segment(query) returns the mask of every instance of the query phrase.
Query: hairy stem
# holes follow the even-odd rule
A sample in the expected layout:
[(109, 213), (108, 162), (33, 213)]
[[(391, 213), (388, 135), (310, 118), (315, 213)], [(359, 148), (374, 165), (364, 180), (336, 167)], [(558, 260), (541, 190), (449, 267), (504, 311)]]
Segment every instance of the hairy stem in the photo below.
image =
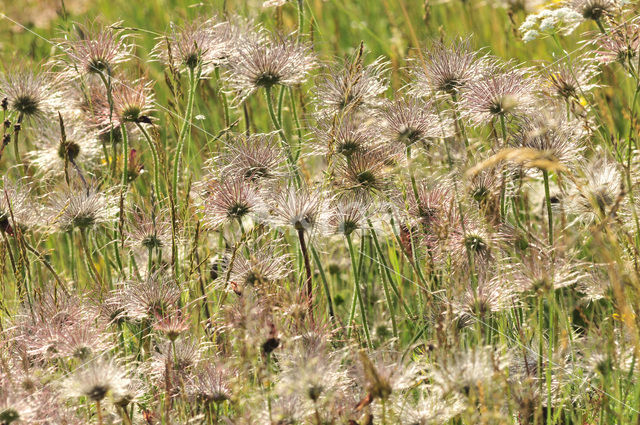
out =
[(549, 179), (549, 175), (547, 170), (542, 170), (544, 183), (545, 195), (547, 209), (548, 219), (548, 236), (549, 244), (553, 246), (553, 239), (554, 241), (553, 232), (553, 219), (551, 201), (550, 196)]
[(161, 199), (161, 196), (159, 196), (161, 192), (159, 174), (159, 162), (157, 150), (153, 141), (148, 133), (144, 127), (138, 123), (136, 124), (143, 134), (150, 150), (153, 158), (154, 166), (154, 181), (155, 191), (158, 195), (158, 199)]
[(348, 246), (352, 268), (354, 276), (354, 290), (355, 296), (357, 300), (361, 316), (362, 323), (366, 339), (368, 348), (371, 349), (373, 348), (369, 331), (368, 326), (366, 311), (359, 281), (359, 274), (358, 270), (356, 266), (356, 255), (353, 246), (352, 240), (350, 235), (346, 235), (346, 238)]

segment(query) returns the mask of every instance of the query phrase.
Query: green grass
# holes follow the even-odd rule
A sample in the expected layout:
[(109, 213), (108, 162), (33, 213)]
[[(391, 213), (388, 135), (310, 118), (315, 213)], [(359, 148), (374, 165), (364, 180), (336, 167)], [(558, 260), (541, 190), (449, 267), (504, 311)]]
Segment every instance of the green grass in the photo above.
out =
[[(256, 220), (229, 220), (224, 226), (208, 229), (198, 196), (212, 196), (198, 184), (208, 178), (207, 165), (216, 163), (240, 132), (271, 133), (280, 119), (284, 143), (303, 151), (283, 168), (299, 170), (298, 177), (284, 176), (279, 183), (291, 187), (311, 186), (337, 197), (342, 183), (332, 160), (314, 151), (314, 78), (323, 78), (318, 70), (301, 86), (273, 88), (271, 106), (260, 88), (240, 106), (232, 103), (227, 123), (225, 101), (232, 102), (223, 71), (191, 85), (186, 72), (174, 74), (149, 54), (170, 26), (203, 17), (239, 15), (252, 18), (268, 30), (289, 33), (297, 29), (298, 12), (294, 1), (280, 8), (260, 8), (261, 1), (217, 0), (205, 3), (153, 0), (140, 2), (96, 0), (79, 15), (63, 11), (45, 27), (32, 26), (24, 9), (5, 6), (0, 35), (0, 71), (11, 73), (17, 67), (33, 67), (58, 55), (57, 40), (77, 22), (116, 23), (135, 41), (134, 57), (115, 74), (126, 81), (144, 77), (154, 82), (155, 107), (148, 140), (130, 127), (128, 143), (145, 169), (122, 195), (119, 183), (127, 180), (121, 151), (113, 174), (105, 163), (115, 160), (108, 146), (90, 180), (114, 195), (117, 220), (87, 230), (62, 232), (54, 226), (69, 205), (49, 208), (40, 229), (14, 228), (11, 213), (0, 200), (0, 343), (0, 423), (14, 423), (2, 416), (14, 406), (24, 417), (72, 416), (80, 423), (107, 423), (106, 414), (123, 423), (222, 423), (225, 416), (235, 423), (403, 423), (625, 424), (640, 421), (637, 358), (640, 353), (639, 288), (640, 229), (637, 217), (637, 94), (640, 81), (617, 64), (602, 65), (598, 89), (569, 101), (586, 107), (584, 117), (572, 109), (568, 114), (587, 131), (579, 161), (567, 165), (547, 152), (535, 153), (507, 150), (523, 124), (515, 119), (494, 119), (490, 126), (475, 126), (456, 116), (456, 134), (407, 148), (410, 163), (384, 164), (389, 186), (374, 197), (377, 209), (351, 234), (308, 233)], [(363, 43), (365, 65), (381, 55), (389, 60), (388, 98), (400, 98), (410, 77), (407, 67), (427, 57), (434, 41), (470, 37), (473, 48), (512, 63), (535, 67), (544, 61), (559, 63), (594, 48), (581, 43), (599, 30), (594, 22), (584, 22), (572, 35), (523, 43), (518, 28), (527, 15), (475, 0), (434, 3), (415, 0), (304, 1), (303, 39), (311, 42), (321, 64), (339, 64), (343, 57), (355, 57)], [(90, 396), (70, 397), (61, 384), (76, 376), (75, 388), (92, 382), (79, 372), (102, 357), (118, 358), (128, 377), (140, 381), (140, 394), (124, 408), (118, 404), (117, 382), (107, 392), (113, 404)], [(268, 254), (272, 249), (288, 258), (286, 274), (248, 289), (220, 264), (236, 265), (251, 253)], [(133, 249), (124, 242), (139, 210), (167, 218), (171, 242), (161, 251)], [(47, 180), (32, 167), (23, 179), (10, 145), (0, 159), (3, 176), (32, 186), (38, 205), (48, 205), (69, 186), (63, 175)], [(411, 203), (421, 184), (450, 191), (443, 226), (417, 224), (408, 230)], [(144, 316), (107, 323), (100, 307), (113, 301), (124, 310), (176, 289), (176, 300), (150, 305)], [(206, 402), (192, 395), (211, 365), (220, 366), (226, 399)], [(496, 178), (483, 204), (473, 197), (471, 168), (476, 164)], [(21, 152), (33, 151), (42, 123), (27, 119), (20, 134)], [(588, 176), (605, 168), (596, 158), (609, 158), (616, 166), (613, 181), (589, 185)], [(199, 359), (181, 358), (184, 341), (198, 341)], [(424, 408), (432, 422), (410, 422), (412, 407)], [(608, 30), (638, 13), (633, 6), (607, 25)], [(314, 295), (311, 307), (303, 290), (310, 267)], [(601, 299), (589, 299), (581, 287), (605, 287)], [(512, 176), (505, 164), (525, 166), (532, 174)], [(569, 205), (584, 194), (582, 222)], [(25, 370), (35, 371), (35, 388), (22, 387)], [(180, 337), (174, 338), (164, 321), (177, 318)], [(496, 281), (501, 286), (492, 296), (506, 298), (506, 306), (486, 295)], [(518, 280), (529, 278), (533, 290), (516, 291)], [(452, 102), (444, 96), (435, 102), (445, 115)], [(87, 341), (65, 341), (65, 334), (77, 336), (85, 329)], [(294, 414), (279, 405), (288, 401), (305, 411)], [(265, 204), (274, 201), (276, 189), (266, 185)], [(161, 193), (151, 190), (157, 165)], [(471, 147), (465, 160), (462, 122)], [(548, 98), (533, 115), (553, 110)], [(14, 390), (32, 409), (26, 409), (10, 396)], [(423, 399), (443, 407), (443, 420)], [(316, 382), (324, 386), (318, 399), (311, 392)], [(403, 387), (399, 375), (410, 373), (411, 384)], [(159, 155), (156, 166), (148, 143), (154, 143)], [(14, 123), (18, 116), (9, 110), (3, 116)], [(47, 405), (41, 395), (49, 390), (54, 395)], [(141, 291), (147, 279), (153, 287), (149, 294)], [(182, 145), (182, 162), (176, 162), (176, 149)], [(87, 346), (89, 353), (63, 350)], [(387, 206), (395, 201), (393, 214), (385, 216)], [(564, 277), (567, 287), (553, 288)], [(193, 111), (188, 105), (193, 86)], [(3, 134), (16, 134), (12, 125)]]

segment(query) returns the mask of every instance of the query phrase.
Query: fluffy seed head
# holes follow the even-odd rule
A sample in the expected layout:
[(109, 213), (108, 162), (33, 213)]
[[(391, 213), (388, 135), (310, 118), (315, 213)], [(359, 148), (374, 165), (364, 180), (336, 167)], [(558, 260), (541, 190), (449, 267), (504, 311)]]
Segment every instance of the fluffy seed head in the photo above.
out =
[(412, 98), (414, 99), (402, 99), (391, 102), (387, 102), (381, 109), (380, 114), (381, 121), (379, 125), (383, 137), (389, 142), (404, 147), (417, 143), (426, 142), (433, 138), (447, 136), (450, 130), (445, 130), (452, 127), (452, 123), (448, 120), (440, 118), (435, 112), (432, 105), (429, 103)]
[(316, 87), (316, 113), (321, 117), (332, 117), (336, 115), (347, 113), (366, 112), (380, 105), (382, 101), (380, 97), (386, 90), (389, 83), (386, 77), (388, 63), (382, 58), (377, 59), (369, 65), (364, 65), (364, 51), (362, 45), (360, 49), (353, 57), (345, 59), (344, 63), (339, 66), (327, 69), (318, 77)]
[(230, 87), (237, 95), (237, 101), (241, 102), (259, 88), (270, 89), (276, 85), (293, 86), (302, 83), (308, 74), (315, 66), (315, 57), (309, 45), (295, 41), (292, 37), (276, 37), (266, 41), (254, 40), (239, 45), (229, 58), (227, 72), (225, 78)]
[(26, 66), (12, 68), (5, 73), (0, 75), (0, 97), (7, 97), (7, 104), (9, 109), (28, 119), (35, 119), (39, 122), (43, 122), (48, 116), (52, 116), (57, 111), (63, 109), (61, 94), (59, 88), (60, 82), (50, 73), (42, 69), (34, 71), (32, 67)]
[(210, 227), (215, 229), (223, 224), (242, 219), (249, 216), (259, 217), (263, 211), (263, 207), (264, 201), (260, 195), (258, 190), (252, 183), (240, 178), (229, 178), (222, 180), (214, 180), (204, 184), (204, 190), (203, 211), (206, 224)]
[(322, 230), (326, 224), (327, 214), (327, 202), (322, 192), (305, 187), (298, 189), (291, 188), (287, 189), (280, 189), (274, 196), (272, 202), (272, 207), (274, 215), (274, 223), (280, 225), (293, 227), (297, 231), (303, 230), (309, 232), (313, 230)]
[(75, 187), (64, 191), (55, 195), (50, 210), (52, 221), (56, 223), (60, 230), (65, 231), (70, 231), (75, 228), (84, 230), (113, 222), (118, 212), (117, 200), (109, 191), (100, 191), (96, 187), (82, 188)]
[(478, 52), (471, 50), (470, 39), (460, 39), (447, 44), (437, 41), (424, 51), (421, 59), (415, 59), (410, 69), (413, 79), (413, 83), (410, 89), (413, 94), (422, 97), (429, 97), (435, 92), (451, 94), (456, 94), (470, 83), (483, 76), (490, 64), (489, 60), (480, 56)]
[(481, 80), (470, 83), (462, 95), (461, 108), (468, 119), (475, 125), (485, 125), (498, 118), (513, 115), (526, 115), (536, 104), (536, 98), (534, 92), (534, 82), (528, 78), (522, 70), (514, 69), (505, 71)]
[(122, 30), (116, 28), (119, 24), (118, 22), (108, 27), (99, 26), (95, 21), (86, 25), (75, 24), (71, 33), (59, 42), (65, 55), (58, 62), (66, 68), (65, 74), (73, 78), (88, 74), (100, 74), (106, 77), (112, 75), (118, 65), (132, 58), (133, 44), (128, 43), (129, 36)]
[(110, 393), (118, 393), (130, 383), (125, 373), (113, 359), (106, 359), (100, 358), (90, 362), (86, 365), (79, 368), (67, 382), (66, 387), (68, 395), (72, 397), (85, 397), (94, 402), (100, 402)]

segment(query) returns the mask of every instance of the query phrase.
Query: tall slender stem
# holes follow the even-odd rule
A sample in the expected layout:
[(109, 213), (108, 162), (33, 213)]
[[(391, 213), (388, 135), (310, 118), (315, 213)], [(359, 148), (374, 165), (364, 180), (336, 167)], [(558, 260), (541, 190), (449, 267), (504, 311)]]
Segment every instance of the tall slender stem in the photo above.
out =
[[(159, 162), (157, 150), (153, 141), (148, 133), (144, 127), (138, 123), (136, 124), (143, 134), (147, 143), (152, 154), (154, 165), (154, 180), (155, 192), (159, 195), (161, 192), (159, 174)], [(161, 195), (157, 197), (161, 200)]]
[(96, 408), (98, 423), (98, 425), (103, 425), (103, 420), (101, 408), (101, 404), (100, 400), (96, 400)]
[(416, 202), (419, 206), (420, 202), (417, 185), (413, 168), (411, 162), (411, 147), (410, 145), (406, 147), (406, 154), (408, 165), (410, 175), (410, 179), (412, 187), (413, 194)]
[(176, 278), (179, 273), (178, 261), (177, 232), (178, 189), (179, 170), (184, 144), (186, 139), (191, 125), (195, 94), (197, 83), (196, 72), (194, 68), (189, 68), (189, 87), (187, 104), (182, 126), (179, 135), (173, 163), (172, 196), (170, 200), (171, 204), (172, 234), (172, 261), (174, 274)]
[[(229, 105), (226, 93), (220, 88), (219, 90), (219, 94), (222, 100), (224, 110), (224, 114), (225, 128), (228, 128), (230, 125), (230, 118)], [(221, 87), (222, 83), (220, 76), (220, 68), (216, 67), (214, 72), (215, 74), (218, 85)]]
[(128, 183), (128, 135), (126, 128), (126, 124), (122, 122), (121, 128), (123, 148), (123, 152), (122, 153), (123, 157), (123, 161), (122, 180), (121, 182), (123, 190), (125, 189)]
[(356, 257), (352, 242), (350, 235), (346, 235), (346, 238), (348, 246), (354, 279), (354, 293), (360, 310), (362, 323), (367, 343), (368, 348), (371, 349), (373, 348), (369, 331), (365, 307), (359, 281), (359, 274), (358, 269), (356, 265)]
[(320, 275), (327, 300), (329, 315), (332, 320), (335, 319), (335, 315), (332, 298), (329, 286), (326, 275), (323, 268), (319, 255), (317, 251), (313, 245), (311, 245), (311, 251), (314, 258), (315, 263)]
[(105, 87), (107, 94), (107, 99), (109, 107), (109, 138), (111, 143), (112, 149), (112, 153), (111, 166), (112, 176), (115, 177), (116, 171), (116, 166), (117, 150), (113, 132), (113, 113), (114, 107), (110, 75), (109, 73), (108, 77), (102, 72), (99, 73), (99, 75)]
[(92, 276), (91, 277), (99, 284), (101, 289), (104, 289), (104, 285), (94, 264), (92, 258), (88, 244), (86, 234), (86, 230), (82, 228), (80, 230), (82, 248), (84, 252), (85, 258), (89, 272)]
[(282, 141), (282, 146), (286, 153), (291, 173), (294, 177), (297, 184), (299, 185), (300, 183), (299, 177), (295, 163), (291, 153), (291, 147), (288, 141), (280, 122), (278, 119), (277, 113), (274, 108), (273, 101), (271, 93), (272, 88), (267, 86), (265, 89), (265, 95), (269, 114), (270, 118), (280, 137)]
[[(23, 163), (19, 151), (19, 137), (21, 130), (22, 122), (25, 115), (21, 112), (18, 117), (14, 132), (14, 144), (13, 142), (15, 160), (18, 165), (23, 165)], [(24, 175), (24, 167), (21, 167), (22, 171)]]
[(306, 275), (305, 288), (308, 300), (309, 306), (308, 306), (311, 319), (313, 321), (313, 295), (312, 278), (312, 274), (308, 250), (306, 244), (305, 238), (304, 229), (297, 229), (298, 236), (301, 250), (303, 256)]
[(32, 246), (25, 240), (23, 240), (24, 245), (26, 249), (34, 254), (43, 265), (47, 268), (54, 278), (58, 286), (62, 289), (65, 294), (69, 294), (62, 280), (50, 263), (41, 253)]
[(553, 239), (554, 241), (553, 232), (553, 221), (551, 201), (550, 196), (549, 179), (549, 175), (547, 170), (542, 170), (544, 183), (545, 195), (547, 209), (548, 219), (548, 236), (549, 244), (553, 246)]
[(298, 37), (300, 38), (304, 32), (304, 0), (297, 0), (298, 12)]
[(184, 120), (179, 134), (173, 166), (173, 175), (172, 186), (174, 203), (177, 205), (178, 199), (178, 182), (179, 170), (184, 144), (191, 124), (195, 94), (197, 82), (194, 68), (189, 68), (189, 88), (187, 104)]
[(469, 143), (465, 128), (459, 113), (458, 112), (457, 96), (455, 92), (451, 94), (454, 116), (454, 118), (456, 123), (464, 142), (467, 149), (469, 148)]

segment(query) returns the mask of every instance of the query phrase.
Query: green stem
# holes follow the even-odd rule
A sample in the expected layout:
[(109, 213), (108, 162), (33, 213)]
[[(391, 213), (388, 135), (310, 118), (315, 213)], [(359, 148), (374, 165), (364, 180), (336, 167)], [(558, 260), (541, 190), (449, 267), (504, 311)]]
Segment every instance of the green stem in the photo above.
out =
[(298, 159), (301, 151), (302, 137), (302, 132), (300, 123), (295, 102), (293, 95), (293, 90), (289, 86), (288, 93), (290, 102), (295, 125), (296, 125), (296, 129), (298, 138), (298, 142), (294, 154), (294, 161)]
[(172, 187), (174, 204), (177, 206), (178, 200), (178, 184), (179, 170), (184, 144), (188, 134), (192, 119), (194, 101), (197, 82), (194, 68), (189, 68), (189, 87), (187, 105), (183, 122), (179, 135), (173, 165), (173, 172)]
[(542, 170), (544, 183), (546, 203), (547, 208), (548, 220), (548, 234), (549, 244), (553, 246), (553, 221), (551, 201), (550, 196), (549, 179), (549, 175), (547, 170)]
[(297, 0), (298, 12), (298, 37), (300, 38), (304, 32), (304, 0)]
[(25, 240), (23, 240), (24, 245), (26, 249), (34, 254), (43, 265), (47, 268), (54, 278), (57, 284), (63, 291), (66, 295), (70, 295), (69, 294), (62, 280), (50, 263), (41, 253), (32, 246)]
[(406, 147), (406, 154), (408, 165), (413, 194), (416, 202), (420, 206), (420, 202), (417, 185), (413, 168), (411, 162), (411, 147), (410, 145)]
[(150, 150), (153, 158), (154, 166), (154, 189), (159, 199), (163, 199), (160, 195), (161, 191), (159, 175), (159, 162), (157, 150), (153, 141), (148, 133), (144, 127), (138, 123), (136, 124), (143, 134)]
[[(225, 92), (220, 88), (219, 93), (222, 100), (224, 111), (225, 128), (228, 128), (230, 125), (230, 118), (229, 105), (227, 97)], [(215, 72), (216, 79), (219, 86), (222, 87), (222, 84), (220, 76), (220, 71), (219, 67), (216, 67), (214, 72)]]
[(104, 285), (94, 264), (92, 258), (89, 248), (86, 235), (86, 230), (82, 228), (80, 230), (82, 248), (84, 252), (88, 270), (91, 276), (100, 286), (101, 290), (104, 289)]
[(469, 148), (469, 143), (465, 128), (457, 109), (457, 97), (456, 93), (452, 93), (451, 95), (453, 107), (454, 118), (457, 124), (459, 130), (464, 142), (467, 149)]
[(334, 321), (335, 316), (332, 299), (330, 290), (326, 275), (323, 268), (319, 255), (317, 251), (313, 245), (310, 246), (312, 254), (320, 275), (327, 300), (327, 302), (330, 318)]
[[(109, 107), (109, 137), (112, 149), (111, 169), (112, 175), (115, 179), (116, 171), (116, 166), (117, 150), (115, 141), (113, 137), (113, 114), (114, 106), (112, 94), (112, 88), (109, 74), (108, 79), (103, 72), (98, 72), (99, 75), (105, 87), (107, 94), (107, 99)], [(106, 164), (109, 165), (109, 162)]]
[(313, 321), (313, 296), (312, 273), (308, 250), (306, 244), (305, 238), (304, 229), (299, 229), (297, 230), (301, 251), (303, 256), (306, 275), (305, 287), (309, 305), (308, 307), (311, 320)]
[(367, 343), (368, 348), (371, 349), (373, 348), (367, 322), (366, 310), (364, 305), (363, 294), (362, 296), (359, 280), (359, 275), (356, 265), (356, 257), (350, 235), (346, 235), (347, 242), (350, 256), (350, 259), (354, 276), (354, 289), (359, 308), (360, 310), (362, 323)]
[(272, 88), (267, 86), (265, 89), (265, 95), (269, 114), (270, 118), (280, 137), (282, 141), (282, 148), (285, 150), (291, 173), (294, 177), (299, 187), (300, 184), (300, 179), (291, 152), (291, 148), (274, 108), (273, 101), (271, 93)]
[(505, 145), (506, 147), (507, 141), (507, 131), (506, 126), (505, 117), (503, 113), (502, 113), (499, 115), (500, 119), (501, 130), (503, 138), (503, 142)]
[[(24, 116), (24, 113), (21, 112), (18, 117), (17, 122), (17, 126), (14, 132), (14, 144), (13, 142), (15, 160), (18, 165), (23, 165), (23, 164), (19, 150), (19, 135), (21, 131), (21, 128)], [(24, 176), (24, 167), (21, 167), (22, 172)]]
[(122, 180), (121, 184), (123, 189), (127, 187), (128, 181), (128, 134), (126, 128), (126, 124), (122, 122), (121, 127), (123, 149), (123, 163)]
[(391, 270), (386, 261), (386, 259), (383, 253), (376, 233), (370, 220), (368, 220), (368, 224), (371, 230), (370, 233), (372, 237), (374, 243), (374, 247), (378, 256), (380, 263), (381, 267), (384, 272), (383, 276), (389, 284), (395, 295), (401, 304), (408, 318), (412, 318), (413, 314), (408, 307), (404, 300), (401, 296), (398, 288), (395, 282), (390, 273), (390, 269)]

